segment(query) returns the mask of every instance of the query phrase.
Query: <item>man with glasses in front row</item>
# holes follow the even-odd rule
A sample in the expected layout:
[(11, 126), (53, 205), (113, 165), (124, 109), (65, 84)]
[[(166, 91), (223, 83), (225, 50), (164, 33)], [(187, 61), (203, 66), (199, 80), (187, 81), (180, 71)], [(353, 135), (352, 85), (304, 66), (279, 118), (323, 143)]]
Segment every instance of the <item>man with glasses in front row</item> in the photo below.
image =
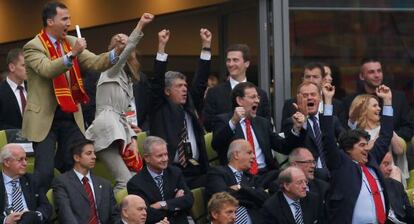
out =
[(0, 223), (6, 224), (17, 223), (37, 224), (46, 223), (51, 216), (52, 212), (52, 207), (49, 203), (44, 192), (40, 192), (37, 186), (34, 182), (34, 178), (30, 175), (26, 173), (27, 163), (27, 158), (24, 150), (19, 144), (7, 144), (2, 149), (0, 153), (0, 162), (2, 165), (2, 174), (0, 177), (2, 184), (0, 184), (0, 212)]

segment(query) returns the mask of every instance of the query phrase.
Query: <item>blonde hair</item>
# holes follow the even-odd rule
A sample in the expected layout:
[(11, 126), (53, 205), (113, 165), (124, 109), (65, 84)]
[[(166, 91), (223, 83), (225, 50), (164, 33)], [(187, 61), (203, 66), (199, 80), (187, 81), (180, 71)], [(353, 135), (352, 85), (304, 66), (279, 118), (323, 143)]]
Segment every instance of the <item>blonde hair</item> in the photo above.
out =
[(361, 94), (363, 95), (358, 95), (352, 102), (349, 112), (349, 117), (352, 121), (356, 121), (357, 123), (357, 127), (361, 129), (363, 129), (367, 128), (367, 111), (369, 103), (370, 98), (377, 100), (378, 103), (379, 101), (378, 97), (375, 96), (370, 94)]

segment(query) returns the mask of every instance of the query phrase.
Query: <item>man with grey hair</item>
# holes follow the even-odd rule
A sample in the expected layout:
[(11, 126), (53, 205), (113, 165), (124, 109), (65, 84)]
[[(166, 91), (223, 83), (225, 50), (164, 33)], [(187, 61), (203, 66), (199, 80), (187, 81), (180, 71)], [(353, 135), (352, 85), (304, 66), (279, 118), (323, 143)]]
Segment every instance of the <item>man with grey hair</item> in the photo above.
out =
[(144, 199), (148, 206), (147, 215), (147, 223), (154, 223), (159, 222), (166, 217), (172, 223), (188, 224), (187, 215), (193, 204), (193, 196), (186, 184), (184, 178), (180, 169), (174, 166), (168, 166), (168, 158), (167, 143), (161, 138), (154, 136), (148, 136), (143, 144), (144, 152), (145, 167), (127, 183), (128, 194), (132, 194), (137, 195)]
[(25, 151), (20, 145), (14, 144), (7, 144), (2, 149), (0, 153), (0, 161), (2, 165), (2, 175), (0, 175), (1, 182), (0, 193), (0, 207), (1, 211), (0, 218), (0, 222), (5, 224), (16, 223), (25, 223), (29, 224), (43, 223), (47, 223), (52, 213), (52, 208), (47, 199), (45, 193), (40, 191), (33, 177), (26, 173), (27, 163), (27, 159)]
[(318, 196), (310, 192), (307, 192), (307, 184), (308, 182), (304, 172), (299, 167), (291, 166), (280, 172), (278, 180), (280, 190), (266, 201), (263, 206), (262, 213), (265, 224), (279, 224), (292, 223), (303, 224), (320, 223), (322, 218), (320, 203)]
[[(136, 195), (127, 195), (122, 201), (120, 205), (121, 213), (121, 222), (118, 224), (145, 224), (147, 215), (147, 207), (144, 200), (140, 197)], [(155, 224), (169, 224), (168, 220), (169, 219), (165, 218), (164, 219), (157, 223)]]
[(205, 185), (205, 175), (209, 165), (204, 140), (204, 129), (199, 119), (198, 114), (202, 107), (205, 90), (207, 86), (207, 81), (210, 74), (211, 43), (212, 35), (209, 30), (202, 28), (200, 34), (202, 44), (200, 58), (197, 71), (194, 76), (191, 86), (188, 86), (186, 78), (181, 72), (171, 71), (166, 72), (167, 62), (167, 55), (165, 52), (165, 47), (169, 39), (170, 32), (164, 29), (158, 33), (159, 41), (159, 46), (156, 60), (155, 61), (155, 77), (152, 81), (151, 86), (152, 92), (150, 122), (150, 134), (161, 137), (168, 143), (168, 155), (170, 158), (170, 164), (174, 164), (181, 169), (188, 185), (191, 189), (203, 186)]
[(262, 187), (257, 177), (249, 173), (254, 156), (252, 147), (249, 142), (243, 139), (233, 140), (230, 144), (227, 154), (229, 162), (227, 166), (221, 166), (211, 167), (207, 174), (207, 179), (206, 192), (209, 197), (215, 193), (220, 192), (228, 192), (237, 199), (239, 200), (239, 207), (236, 212), (236, 223), (260, 223), (261, 219), (259, 212), (262, 205), (267, 198), (267, 194)]

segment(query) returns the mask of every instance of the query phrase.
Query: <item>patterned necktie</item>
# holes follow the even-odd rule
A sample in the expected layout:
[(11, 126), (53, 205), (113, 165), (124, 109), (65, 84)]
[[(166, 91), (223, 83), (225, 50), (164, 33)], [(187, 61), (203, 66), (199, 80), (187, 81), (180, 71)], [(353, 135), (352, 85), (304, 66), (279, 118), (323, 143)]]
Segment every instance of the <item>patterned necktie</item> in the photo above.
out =
[(179, 134), (180, 140), (177, 147), (178, 153), (179, 164), (183, 167), (185, 168), (188, 165), (187, 160), (185, 153), (185, 145), (187, 141), (187, 126), (185, 116), (184, 114), (184, 122), (182, 130), (180, 132), (180, 136)]
[(326, 168), (324, 156), (323, 151), (322, 137), (319, 124), (318, 123), (318, 119), (316, 118), (317, 117), (313, 115), (309, 117), (310, 119), (313, 123), (313, 130), (316, 143), (318, 149), (319, 157), (321, 161), (323, 169), (324, 168)]
[(155, 177), (155, 179), (157, 186), (159, 189), (162, 199), (163, 201), (164, 199), (163, 184), (163, 182), (162, 175), (159, 175)]
[[(248, 215), (247, 210), (244, 206), (239, 206), (236, 211), (236, 218), (235, 223), (238, 224), (245, 224), (249, 223), (249, 219)], [(236, 171), (234, 174), (237, 184), (240, 184), (242, 177), (242, 172)]]
[(251, 145), (253, 149), (254, 158), (249, 171), (251, 174), (256, 175), (258, 172), (258, 166), (256, 158), (255, 149), (255, 148), (252, 131), (251, 128), (251, 122), (249, 118), (247, 118), (243, 121), (245, 121), (246, 130), (246, 134), (247, 140)]
[(98, 219), (96, 207), (94, 198), (93, 194), (92, 189), (88, 181), (89, 181), (87, 177), (83, 177), (82, 179), (83, 185), (88, 197), (90, 208), (90, 216), (88, 222), (88, 224), (98, 224)]
[(362, 170), (368, 181), (369, 186), (372, 193), (372, 198), (373, 196), (375, 206), (376, 214), (378, 221), (381, 224), (385, 223), (386, 217), (381, 195), (379, 188), (375, 179), (364, 164), (360, 163)]
[(24, 208), (22, 194), (21, 188), (19, 187), (18, 180), (13, 180), (11, 181), (12, 189), (12, 204), (13, 212), (20, 212), (24, 210)]
[(23, 115), (26, 105), (26, 98), (24, 94), (24, 87), (22, 86), (17, 86), (17, 88), (19, 91), (20, 98), (21, 102), (22, 113)]
[(299, 201), (296, 201), (291, 204), (295, 207), (296, 210), (294, 216), (294, 217), (296, 224), (304, 224), (304, 220), (303, 219), (301, 207)]

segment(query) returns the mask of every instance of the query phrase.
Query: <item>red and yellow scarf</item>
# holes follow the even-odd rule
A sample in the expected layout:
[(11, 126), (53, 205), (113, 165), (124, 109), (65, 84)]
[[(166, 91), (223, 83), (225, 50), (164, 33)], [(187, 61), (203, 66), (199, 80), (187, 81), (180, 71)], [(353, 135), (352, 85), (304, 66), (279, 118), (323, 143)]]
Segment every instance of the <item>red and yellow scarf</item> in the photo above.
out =
[[(77, 103), (86, 103), (90, 100), (86, 92), (85, 92), (83, 83), (77, 58), (74, 58), (72, 61), (73, 65), (70, 70), (70, 74), (71, 84), (69, 88), (65, 73), (59, 75), (53, 79), (53, 85), (55, 94), (58, 104), (63, 112), (74, 112), (78, 111)], [(59, 52), (55, 49), (55, 45), (53, 44), (44, 30), (42, 30), (38, 36), (41, 41), (43, 45), (48, 51), (52, 61), (61, 57), (61, 52)], [(63, 50), (65, 54), (72, 49), (68, 41), (66, 39), (62, 41)]]

